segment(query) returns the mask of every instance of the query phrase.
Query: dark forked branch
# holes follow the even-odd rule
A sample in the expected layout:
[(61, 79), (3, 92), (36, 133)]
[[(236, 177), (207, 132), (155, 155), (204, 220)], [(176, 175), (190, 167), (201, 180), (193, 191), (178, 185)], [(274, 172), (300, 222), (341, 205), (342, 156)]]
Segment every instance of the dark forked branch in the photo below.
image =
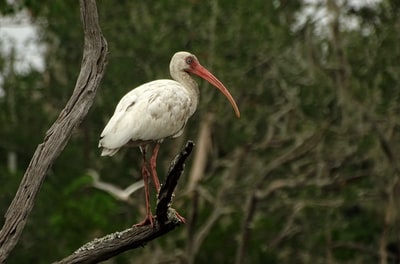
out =
[(156, 211), (156, 219), (154, 227), (150, 225), (139, 227), (133, 227), (120, 232), (116, 232), (94, 240), (86, 244), (80, 248), (71, 255), (58, 262), (58, 264), (85, 263), (97, 263), (106, 260), (123, 252), (132, 249), (143, 246), (148, 242), (169, 232), (182, 223), (175, 213), (175, 210), (170, 207), (172, 202), (173, 194), (174, 190), (183, 171), (185, 161), (192, 151), (194, 144), (192, 141), (188, 141), (183, 151), (173, 160), (165, 182), (160, 191)]

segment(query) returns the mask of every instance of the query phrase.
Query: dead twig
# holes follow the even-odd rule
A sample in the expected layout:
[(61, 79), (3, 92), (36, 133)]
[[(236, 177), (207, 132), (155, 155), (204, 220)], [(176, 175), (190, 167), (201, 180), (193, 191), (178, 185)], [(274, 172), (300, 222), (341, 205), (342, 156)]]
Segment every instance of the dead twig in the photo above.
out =
[[(276, 169), (294, 160), (298, 159), (302, 157), (311, 151), (315, 148), (317, 144), (322, 138), (324, 134), (326, 129), (329, 127), (327, 123), (320, 131), (316, 132), (312, 135), (304, 140), (298, 145), (293, 147), (288, 151), (283, 153), (267, 164), (267, 165), (263, 170), (263, 174), (257, 179), (252, 192), (250, 192), (246, 200), (246, 205), (244, 211), (244, 216), (241, 228), (240, 237), (238, 240), (237, 252), (235, 262), (236, 264), (243, 263), (245, 255), (246, 250), (247, 250), (246, 246), (250, 238), (251, 232), (251, 224), (255, 215), (257, 205), (259, 201), (259, 193), (263, 188), (265, 182), (269, 175)], [(287, 183), (283, 184), (284, 187)]]
[(98, 172), (92, 169), (87, 170), (87, 174), (91, 177), (93, 181), (91, 185), (95, 188), (99, 190), (103, 191), (107, 193), (116, 199), (122, 201), (129, 203), (127, 204), (132, 204), (133, 202), (130, 196), (135, 192), (140, 189), (143, 188), (144, 184), (143, 180), (139, 180), (139, 181), (133, 183), (124, 189), (121, 188), (113, 184), (106, 182), (102, 181)]
[(156, 210), (156, 219), (154, 228), (149, 225), (141, 227), (134, 227), (118, 232), (116, 232), (94, 240), (81, 247), (69, 256), (56, 263), (60, 264), (85, 263), (97, 263), (108, 259), (128, 250), (143, 246), (148, 242), (169, 232), (182, 223), (175, 213), (175, 210), (170, 207), (172, 202), (173, 192), (177, 184), (178, 180), (183, 172), (185, 161), (192, 151), (194, 145), (193, 141), (189, 141), (182, 152), (175, 158), (171, 165), (165, 184), (163, 184), (158, 197), (159, 197)]

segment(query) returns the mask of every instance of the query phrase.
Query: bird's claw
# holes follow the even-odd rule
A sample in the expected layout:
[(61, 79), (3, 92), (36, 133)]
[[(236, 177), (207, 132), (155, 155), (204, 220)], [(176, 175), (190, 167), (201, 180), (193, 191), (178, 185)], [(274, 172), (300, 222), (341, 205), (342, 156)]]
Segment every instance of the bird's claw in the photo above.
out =
[(138, 223), (133, 225), (133, 227), (141, 227), (149, 225), (153, 228), (155, 227), (154, 220), (154, 216), (150, 215), (148, 215), (144, 220)]
[(186, 219), (180, 215), (177, 211), (175, 211), (175, 215), (179, 220), (181, 223), (186, 224)]

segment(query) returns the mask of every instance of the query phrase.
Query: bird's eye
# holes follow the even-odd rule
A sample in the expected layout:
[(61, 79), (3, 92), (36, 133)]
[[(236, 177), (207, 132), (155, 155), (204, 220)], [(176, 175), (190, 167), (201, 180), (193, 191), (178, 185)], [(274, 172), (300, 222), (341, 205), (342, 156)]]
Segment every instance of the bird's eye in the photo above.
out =
[(188, 57), (186, 58), (186, 62), (189, 66), (191, 63), (192, 65), (193, 59), (192, 57)]

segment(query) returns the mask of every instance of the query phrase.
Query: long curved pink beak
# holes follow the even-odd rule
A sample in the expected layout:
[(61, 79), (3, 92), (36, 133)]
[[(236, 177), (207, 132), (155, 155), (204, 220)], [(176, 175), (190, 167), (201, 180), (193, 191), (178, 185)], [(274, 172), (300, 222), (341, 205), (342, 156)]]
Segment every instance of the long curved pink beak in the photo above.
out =
[(190, 69), (190, 72), (206, 80), (221, 91), (227, 98), (231, 104), (234, 110), (237, 117), (240, 118), (240, 112), (238, 107), (235, 101), (228, 90), (222, 83), (222, 82), (218, 80), (215, 76), (199, 63), (196, 63), (196, 65)]

